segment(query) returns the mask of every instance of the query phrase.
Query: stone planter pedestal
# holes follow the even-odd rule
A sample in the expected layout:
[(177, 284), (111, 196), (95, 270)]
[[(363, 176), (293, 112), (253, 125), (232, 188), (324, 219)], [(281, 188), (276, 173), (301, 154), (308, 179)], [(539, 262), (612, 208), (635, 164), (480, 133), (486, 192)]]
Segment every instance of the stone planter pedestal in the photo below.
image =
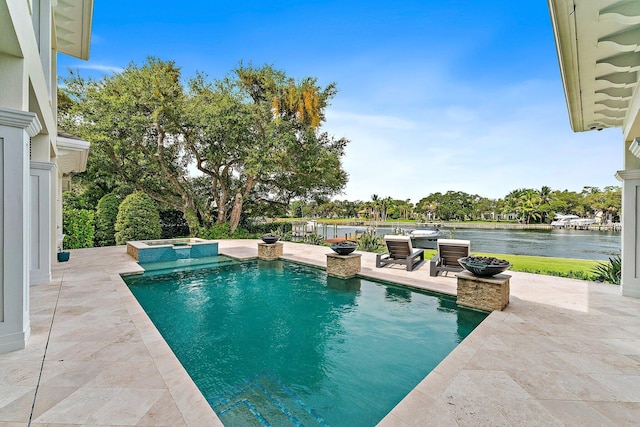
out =
[(509, 283), (511, 275), (501, 274), (491, 277), (478, 277), (467, 271), (464, 271), (457, 274), (457, 304), (463, 306), (469, 307), (486, 311), (491, 311), (496, 310), (500, 311), (508, 305), (510, 292)]
[(275, 244), (258, 243), (258, 258), (266, 260), (273, 260), (277, 259), (283, 255), (283, 243), (279, 242), (273, 243)]
[(350, 278), (356, 276), (361, 270), (361, 254), (357, 254), (353, 253), (348, 255), (339, 255), (335, 253), (327, 253), (327, 275), (343, 278)]

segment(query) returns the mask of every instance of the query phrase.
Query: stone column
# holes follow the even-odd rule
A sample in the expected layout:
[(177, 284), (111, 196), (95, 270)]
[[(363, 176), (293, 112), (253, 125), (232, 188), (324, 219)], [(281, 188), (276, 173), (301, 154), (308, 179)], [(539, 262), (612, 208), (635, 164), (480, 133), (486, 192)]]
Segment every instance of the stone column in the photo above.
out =
[(283, 255), (283, 243), (277, 242), (273, 244), (262, 243), (258, 243), (258, 258), (266, 260), (273, 260), (277, 259)]
[(622, 183), (622, 227), (621, 250), (622, 269), (621, 288), (622, 295), (631, 297), (640, 298), (640, 271), (637, 270), (640, 265), (640, 227), (637, 226), (640, 219), (640, 170), (624, 170), (617, 172), (616, 176)]
[(52, 240), (54, 219), (52, 217), (52, 176), (57, 175), (55, 163), (30, 161), (30, 190), (31, 236), (30, 259), (30, 285), (51, 283), (52, 252), (53, 244)]
[(40, 122), (34, 113), (0, 107), (0, 166), (2, 170), (2, 185), (0, 185), (0, 198), (3, 202), (0, 212), (0, 236), (2, 243), (0, 250), (1, 273), (0, 278), (0, 353), (24, 348), (30, 334), (29, 311), (29, 269), (30, 223), (29, 196), (30, 192), (29, 169), (29, 139), (41, 130)]
[(339, 255), (335, 253), (327, 253), (327, 275), (343, 278), (350, 278), (356, 276), (361, 270), (361, 254), (354, 253), (347, 255)]
[(510, 285), (510, 275), (501, 274), (491, 277), (479, 277), (467, 271), (464, 271), (457, 274), (457, 304), (463, 306), (474, 308), (487, 311), (500, 310), (504, 309), (509, 303)]

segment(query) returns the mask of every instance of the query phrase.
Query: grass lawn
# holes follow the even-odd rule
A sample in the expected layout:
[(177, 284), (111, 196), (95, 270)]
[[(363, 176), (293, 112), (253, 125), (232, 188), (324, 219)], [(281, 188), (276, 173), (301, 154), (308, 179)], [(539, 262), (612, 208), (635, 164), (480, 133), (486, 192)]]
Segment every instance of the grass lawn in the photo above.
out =
[[(481, 256), (495, 257), (509, 261), (512, 265), (510, 270), (515, 271), (549, 275), (556, 276), (577, 278), (588, 280), (595, 280), (595, 275), (592, 269), (600, 262), (591, 260), (543, 257), (539, 256), (514, 255), (486, 253), (478, 253), (474, 252), (474, 255)], [(436, 251), (427, 249), (425, 252), (425, 259), (430, 259), (435, 255)]]

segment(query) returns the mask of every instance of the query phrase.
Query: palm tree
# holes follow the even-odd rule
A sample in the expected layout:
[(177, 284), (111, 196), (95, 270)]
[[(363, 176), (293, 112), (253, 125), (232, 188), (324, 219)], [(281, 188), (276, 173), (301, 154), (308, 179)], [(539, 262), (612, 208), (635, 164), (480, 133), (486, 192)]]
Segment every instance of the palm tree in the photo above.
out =
[(389, 197), (385, 197), (385, 198), (381, 200), (381, 218), (384, 223), (387, 219), (387, 216), (389, 207), (391, 207), (393, 200)]
[(377, 194), (373, 194), (371, 197), (372, 201), (373, 217), (374, 222), (377, 222), (378, 218), (378, 207), (380, 200), (379, 196)]
[(524, 221), (528, 224), (532, 219), (540, 219), (541, 215), (539, 211), (540, 203), (540, 197), (537, 191), (531, 190), (524, 190), (523, 192), (517, 200), (517, 209), (523, 216)]
[(548, 218), (549, 211), (550, 209), (550, 205), (553, 200), (553, 192), (550, 187), (544, 186), (539, 190), (538, 194), (540, 198), (541, 219), (544, 223)]

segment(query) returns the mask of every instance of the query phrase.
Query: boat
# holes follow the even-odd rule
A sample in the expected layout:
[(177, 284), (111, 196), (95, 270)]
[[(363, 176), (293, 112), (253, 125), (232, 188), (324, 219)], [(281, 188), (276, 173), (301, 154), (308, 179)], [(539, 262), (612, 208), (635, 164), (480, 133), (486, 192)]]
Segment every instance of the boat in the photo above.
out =
[(551, 222), (551, 226), (555, 228), (573, 228), (577, 229), (582, 228), (586, 228), (591, 225), (595, 223), (595, 219), (589, 218), (581, 218), (576, 215), (570, 215), (556, 214), (553, 221)]
[(443, 237), (443, 233), (439, 229), (435, 228), (419, 228), (414, 230), (409, 233), (413, 247), (425, 249), (436, 249), (437, 239)]
[(313, 220), (309, 220), (307, 221), (294, 221), (292, 224), (292, 236), (301, 238), (307, 235), (312, 234), (316, 234), (318, 226), (317, 221)]
[(305, 231), (307, 234), (314, 233), (315, 235), (318, 226), (317, 223), (318, 222), (314, 220), (310, 220), (306, 222), (305, 227)]

